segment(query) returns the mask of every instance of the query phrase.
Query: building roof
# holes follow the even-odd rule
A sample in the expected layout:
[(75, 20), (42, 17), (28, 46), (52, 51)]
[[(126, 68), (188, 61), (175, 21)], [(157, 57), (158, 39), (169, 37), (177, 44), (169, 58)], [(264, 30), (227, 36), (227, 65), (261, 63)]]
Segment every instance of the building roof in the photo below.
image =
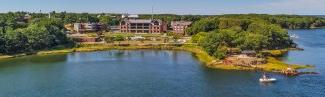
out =
[(153, 21), (149, 20), (141, 19), (137, 19), (135, 20), (128, 20), (129, 23), (151, 23)]
[(131, 23), (154, 23), (152, 22), (156, 21), (160, 23), (163, 21), (159, 20), (154, 20), (140, 19), (132, 19), (128, 20), (125, 20), (126, 22)]
[(189, 21), (172, 21), (171, 24), (172, 26), (183, 25), (191, 25), (193, 23)]
[(128, 14), (124, 14), (123, 13), (122, 18), (139, 18), (139, 15), (133, 14), (135, 15)]
[(138, 15), (130, 15), (127, 17), (132, 18), (138, 18), (140, 16)]

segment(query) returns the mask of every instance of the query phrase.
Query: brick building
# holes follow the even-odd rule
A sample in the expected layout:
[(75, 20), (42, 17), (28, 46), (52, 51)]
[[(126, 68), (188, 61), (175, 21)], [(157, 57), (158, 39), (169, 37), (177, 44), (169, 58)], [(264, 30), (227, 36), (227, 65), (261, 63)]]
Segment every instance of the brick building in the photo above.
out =
[(130, 18), (126, 16), (125, 15), (123, 19), (120, 23), (120, 32), (138, 33), (159, 33), (166, 32), (167, 30), (167, 24), (164, 22), (160, 20), (148, 19), (140, 19), (134, 18), (135, 16), (132, 18)]
[(189, 21), (173, 21), (171, 22), (171, 26), (172, 28), (174, 33), (181, 34), (183, 34), (184, 36), (185, 32), (186, 28), (187, 28), (193, 23)]

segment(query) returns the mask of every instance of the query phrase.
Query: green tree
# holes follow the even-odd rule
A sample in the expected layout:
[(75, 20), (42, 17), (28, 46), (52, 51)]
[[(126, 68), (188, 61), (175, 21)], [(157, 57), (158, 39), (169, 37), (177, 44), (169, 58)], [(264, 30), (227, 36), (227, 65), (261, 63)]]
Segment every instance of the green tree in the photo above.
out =
[(198, 33), (199, 32), (207, 32), (212, 31), (218, 29), (218, 21), (217, 19), (213, 19), (207, 18), (209, 19), (203, 19), (194, 23), (193, 23), (192, 27), (191, 27), (187, 29), (186, 30), (187, 34), (190, 35), (194, 35)]
[(243, 37), (238, 38), (237, 41), (240, 41), (238, 47), (244, 50), (260, 50), (267, 47), (268, 44), (267, 37), (260, 34), (256, 34), (250, 33), (249, 34), (245, 34), (245, 36)]
[(106, 25), (110, 25), (112, 20), (110, 16), (103, 15), (99, 17), (99, 22), (105, 24)]
[(4, 53), (5, 49), (5, 43), (7, 39), (5, 39), (5, 35), (4, 32), (0, 31), (0, 53)]
[(31, 25), (27, 28), (23, 29), (19, 29), (16, 31), (22, 32), (27, 37), (30, 48), (31, 49), (34, 51), (34, 50), (38, 50), (47, 48), (52, 46), (53, 44), (54, 46), (54, 40), (55, 40), (53, 35), (50, 35), (49, 31), (45, 28), (47, 27), (40, 27), (37, 25)]
[(125, 40), (125, 36), (121, 35), (117, 35), (114, 37), (114, 41), (124, 41)]
[(120, 42), (125, 40), (125, 36), (121, 35), (118, 35), (114, 36), (114, 41), (118, 41), (120, 45)]
[(28, 41), (27, 37), (20, 32), (10, 31), (8, 31), (5, 36), (6, 40), (7, 39), (5, 43), (4, 48), (5, 48), (4, 53), (9, 54), (22, 53), (28, 51), (29, 51), (29, 45), (27, 41)]
[(213, 56), (219, 59), (224, 59), (226, 57), (227, 51), (227, 47), (225, 46), (221, 46), (217, 48), (217, 49), (213, 54)]
[(192, 39), (191, 39), (193, 43), (200, 43), (207, 37), (208, 33), (204, 32), (200, 32), (197, 34), (192, 36)]
[(114, 37), (110, 36), (105, 36), (105, 38), (104, 39), (106, 43), (113, 43), (114, 41)]
[(210, 55), (213, 55), (216, 51), (219, 46), (221, 42), (221, 41), (219, 37), (220, 37), (218, 33), (209, 33), (206, 38), (203, 38), (205, 39), (198, 44), (203, 47)]

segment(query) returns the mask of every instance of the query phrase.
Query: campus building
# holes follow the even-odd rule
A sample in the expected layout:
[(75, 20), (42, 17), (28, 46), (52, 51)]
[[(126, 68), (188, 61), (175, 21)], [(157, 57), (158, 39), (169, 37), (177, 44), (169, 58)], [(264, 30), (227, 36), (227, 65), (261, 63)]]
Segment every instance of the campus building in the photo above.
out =
[(166, 32), (167, 30), (167, 24), (164, 22), (160, 20), (148, 19), (137, 19), (136, 16), (132, 16), (132, 18), (129, 17), (131, 16), (123, 16), (123, 20), (120, 23), (120, 32), (139, 33), (159, 33)]
[(181, 34), (183, 34), (184, 36), (185, 32), (186, 28), (187, 28), (193, 23), (189, 21), (172, 21), (171, 24), (171, 28), (172, 28), (174, 33)]

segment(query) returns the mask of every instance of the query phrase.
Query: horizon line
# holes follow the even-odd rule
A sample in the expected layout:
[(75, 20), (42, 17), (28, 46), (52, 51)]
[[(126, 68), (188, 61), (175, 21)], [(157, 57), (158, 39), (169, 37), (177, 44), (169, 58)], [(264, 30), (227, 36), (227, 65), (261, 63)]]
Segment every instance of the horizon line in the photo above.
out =
[(8, 11), (6, 12), (0, 12), (0, 14), (3, 14), (13, 12), (13, 13), (20, 12), (35, 13), (39, 13), (46, 14), (52, 12), (60, 13), (64, 12), (69, 13), (75, 13), (80, 14), (84, 13), (93, 14), (130, 14), (147, 15), (153, 14), (160, 15), (165, 15), (163, 14), (170, 15), (194, 15), (207, 16), (224, 15), (246, 15), (251, 14), (264, 15), (262, 14), (267, 15), (293, 15), (304, 16), (302, 15), (309, 16), (318, 15), (322, 16), (320, 15), (325, 15), (325, 14), (300, 14), (284, 13), (231, 13), (215, 14), (184, 14), (168, 13), (135, 13), (119, 12), (84, 12), (78, 11), (80, 12), (74, 11), (76, 12), (70, 11), (43, 11), (39, 12), (35, 11)]

